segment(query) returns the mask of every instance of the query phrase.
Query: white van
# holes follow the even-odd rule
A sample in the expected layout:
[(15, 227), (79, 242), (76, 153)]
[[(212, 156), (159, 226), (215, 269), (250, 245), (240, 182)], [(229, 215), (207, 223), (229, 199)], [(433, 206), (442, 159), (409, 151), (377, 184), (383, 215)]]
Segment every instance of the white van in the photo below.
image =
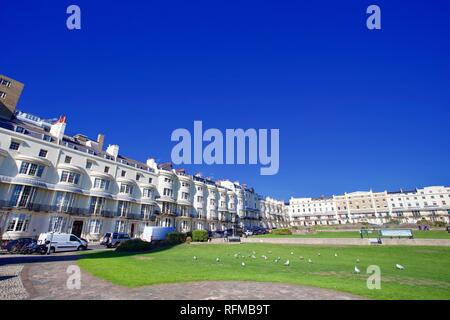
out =
[(165, 240), (168, 233), (176, 231), (175, 230), (175, 228), (171, 227), (162, 227), (150, 226), (146, 226), (144, 229), (142, 236), (141, 234), (141, 239), (147, 242), (158, 241)]
[(43, 233), (39, 235), (38, 244), (43, 244), (48, 246), (50, 243), (50, 252), (52, 253), (56, 252), (69, 251), (74, 251), (78, 250), (79, 251), (87, 249), (88, 245), (87, 241), (83, 240), (72, 234), (64, 233)]

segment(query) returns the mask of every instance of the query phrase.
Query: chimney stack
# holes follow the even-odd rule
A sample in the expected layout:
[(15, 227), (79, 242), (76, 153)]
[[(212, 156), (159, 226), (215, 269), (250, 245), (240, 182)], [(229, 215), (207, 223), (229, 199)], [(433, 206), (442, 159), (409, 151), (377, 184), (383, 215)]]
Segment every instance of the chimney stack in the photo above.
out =
[(106, 153), (116, 158), (118, 157), (119, 153), (119, 146), (117, 145), (109, 145), (106, 151)]
[(98, 134), (97, 140), (98, 146), (98, 150), (101, 151), (103, 150), (105, 137), (104, 134), (100, 133), (101, 134)]
[(52, 125), (50, 129), (50, 135), (54, 137), (59, 140), (63, 140), (61, 139), (63, 138), (66, 126), (66, 116), (60, 116), (58, 120), (54, 123)]

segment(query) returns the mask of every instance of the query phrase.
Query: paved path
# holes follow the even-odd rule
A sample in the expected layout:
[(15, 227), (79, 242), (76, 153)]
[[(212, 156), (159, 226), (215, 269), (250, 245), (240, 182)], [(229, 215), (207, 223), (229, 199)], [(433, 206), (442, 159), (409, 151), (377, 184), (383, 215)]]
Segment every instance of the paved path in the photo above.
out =
[[(23, 286), (26, 290), (26, 296), (22, 290), (18, 296), (10, 296), (14, 299), (74, 299), (79, 300), (106, 299), (125, 300), (123, 299), (138, 300), (260, 300), (339, 300), (362, 299), (350, 294), (312, 287), (272, 283), (242, 282), (238, 281), (228, 282), (218, 281), (187, 283), (157, 285), (138, 288), (128, 288), (117, 286), (94, 277), (83, 271), (81, 277), (81, 289), (68, 290), (67, 285), (68, 276), (67, 268), (75, 263), (77, 256), (73, 254), (58, 254), (50, 256), (30, 256), (0, 257), (0, 272), (9, 268), (11, 272), (14, 268), (16, 274), (23, 268), (21, 275)], [(0, 290), (4, 280), (0, 280)]]

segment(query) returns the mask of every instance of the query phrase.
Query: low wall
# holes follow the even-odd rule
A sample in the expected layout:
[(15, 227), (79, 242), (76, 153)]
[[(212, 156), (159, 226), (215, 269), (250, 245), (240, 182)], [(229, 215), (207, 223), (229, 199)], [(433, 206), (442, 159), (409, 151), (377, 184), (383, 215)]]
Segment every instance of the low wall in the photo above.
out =
[[(345, 245), (350, 245), (367, 246), (372, 245), (369, 239), (349, 238), (253, 238), (241, 238), (242, 243), (260, 243), (283, 244), (293, 244), (316, 245), (336, 245), (340, 246)], [(409, 245), (414, 246), (450, 246), (450, 240), (442, 239), (382, 239), (382, 245), (398, 245), (405, 246)]]

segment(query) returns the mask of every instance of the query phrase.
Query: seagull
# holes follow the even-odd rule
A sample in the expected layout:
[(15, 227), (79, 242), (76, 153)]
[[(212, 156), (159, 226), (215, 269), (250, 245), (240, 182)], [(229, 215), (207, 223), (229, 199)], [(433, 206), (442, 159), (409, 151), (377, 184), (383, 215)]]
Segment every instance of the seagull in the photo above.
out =
[(273, 251), (268, 251), (269, 254), (273, 253), (271, 252)]
[(318, 256), (321, 256), (321, 253), (318, 253)]
[(355, 266), (354, 271), (356, 274), (360, 274), (361, 271), (360, 270), (357, 266)]
[(312, 260), (310, 259), (308, 259), (308, 263), (312, 263)]
[(220, 259), (218, 258), (216, 258), (216, 262), (220, 262)]
[(195, 256), (194, 255), (193, 260), (197, 260), (197, 257)]
[(292, 255), (294, 255), (294, 252), (289, 253)]
[(301, 259), (299, 260), (304, 260), (304, 257), (302, 256), (298, 257)]
[(284, 266), (289, 266), (290, 265), (290, 261), (288, 259), (284, 264)]
[(333, 255), (336, 257), (338, 257), (338, 254), (336, 253)]
[(357, 259), (356, 262), (359, 263), (360, 263), (360, 259)]
[(267, 260), (267, 256), (263, 255), (261, 257), (265, 260)]
[(252, 259), (256, 259), (256, 256), (254, 255), (251, 256)]
[(246, 265), (243, 261), (241, 264), (242, 267), (245, 267)]
[(396, 268), (400, 270), (404, 270), (405, 268), (405, 267), (399, 264), (396, 264)]
[(237, 254), (235, 254), (234, 257), (237, 258), (240, 256)]

